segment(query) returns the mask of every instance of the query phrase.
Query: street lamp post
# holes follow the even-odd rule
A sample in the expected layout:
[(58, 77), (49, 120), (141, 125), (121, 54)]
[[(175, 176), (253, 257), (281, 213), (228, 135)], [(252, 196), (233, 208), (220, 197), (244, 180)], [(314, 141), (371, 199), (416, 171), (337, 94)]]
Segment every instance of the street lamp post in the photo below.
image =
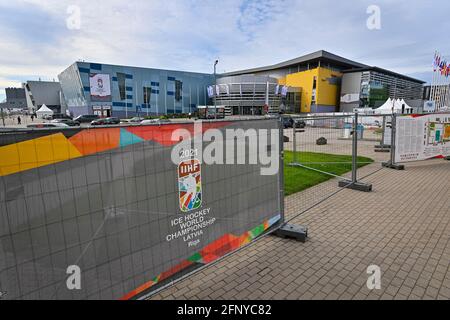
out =
[(0, 107), (2, 122), (4, 127), (5, 127), (5, 123), (4, 112), (3, 107)]
[(215, 119), (217, 119), (217, 105), (216, 101), (217, 95), (217, 86), (216, 69), (217, 65), (219, 61), (220, 60), (216, 60), (214, 64), (214, 84), (215, 82), (214, 91), (214, 103), (215, 115)]

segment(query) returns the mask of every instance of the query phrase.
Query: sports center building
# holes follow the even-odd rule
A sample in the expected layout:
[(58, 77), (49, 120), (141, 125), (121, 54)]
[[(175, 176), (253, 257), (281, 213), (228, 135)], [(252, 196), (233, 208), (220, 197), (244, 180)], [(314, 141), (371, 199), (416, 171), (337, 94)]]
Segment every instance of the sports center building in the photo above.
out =
[[(82, 114), (95, 114), (122, 117), (185, 113), (194, 113), (198, 106), (212, 105), (216, 99), (217, 105), (224, 106), (228, 115), (235, 114), (258, 115), (271, 112), (312, 113), (347, 111), (355, 106), (361, 107), (368, 106), (376, 107), (380, 102), (373, 103), (379, 81), (385, 92), (397, 98), (408, 100), (423, 100), (423, 82), (409, 77), (382, 69), (368, 66), (322, 50), (270, 66), (218, 74), (216, 78), (212, 74), (110, 65), (97, 63), (75, 62), (58, 76), (64, 97), (69, 110), (74, 116)], [(363, 99), (369, 92), (368, 88), (372, 89), (371, 99)], [(387, 75), (380, 80), (378, 74)], [(369, 73), (368, 81), (363, 81), (365, 77)], [(359, 75), (356, 82), (354, 74)]]
[(85, 114), (98, 114), (104, 116), (131, 117), (136, 115), (173, 114), (194, 112), (198, 105), (212, 104), (207, 94), (207, 87), (214, 82), (214, 76), (210, 74), (133, 67), (81, 62), (75, 62), (58, 76), (69, 111), (75, 116)]

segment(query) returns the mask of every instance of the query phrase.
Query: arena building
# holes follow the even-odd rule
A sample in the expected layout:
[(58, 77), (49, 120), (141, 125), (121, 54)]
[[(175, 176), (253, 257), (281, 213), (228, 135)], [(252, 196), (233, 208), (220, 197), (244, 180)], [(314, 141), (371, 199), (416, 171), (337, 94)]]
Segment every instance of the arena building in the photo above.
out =
[(225, 107), (227, 115), (236, 114), (256, 115), (279, 112), (298, 113), (313, 113), (347, 111), (356, 107), (376, 107), (381, 101), (380, 94), (407, 100), (422, 104), (423, 82), (397, 73), (375, 67), (371, 67), (322, 50), (270, 66), (230, 72), (216, 75), (210, 74), (102, 64), (98, 63), (76, 62), (59, 75), (63, 96), (70, 112), (74, 115), (95, 113), (104, 116), (130, 117), (138, 115), (152, 115), (194, 113), (198, 106), (219, 105)]

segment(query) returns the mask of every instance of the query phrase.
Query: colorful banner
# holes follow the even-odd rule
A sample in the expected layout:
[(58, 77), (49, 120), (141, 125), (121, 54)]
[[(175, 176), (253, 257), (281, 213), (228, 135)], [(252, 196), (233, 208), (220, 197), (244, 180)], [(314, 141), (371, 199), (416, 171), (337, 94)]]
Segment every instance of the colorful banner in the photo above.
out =
[(450, 156), (450, 113), (438, 113), (427, 115), (416, 115), (400, 116), (396, 118), (395, 155), (395, 160), (397, 163), (439, 158)]
[[(172, 159), (173, 149), (179, 145), (179, 139), (173, 139), (174, 132), (183, 131), (195, 135), (194, 124), (173, 124), (101, 128), (70, 128), (62, 130), (36, 130), (0, 136), (0, 186), (0, 224), (0, 291), (9, 292), (5, 299), (127, 299), (138, 298), (161, 286), (246, 245), (282, 220), (278, 175), (261, 175), (262, 164), (206, 164), (200, 155), (209, 145), (208, 141), (202, 141), (191, 149), (184, 149), (177, 164)], [(220, 121), (203, 124), (200, 135), (211, 128), (224, 134), (229, 130), (278, 130), (278, 119), (245, 121)], [(67, 286), (69, 266), (78, 266), (82, 276), (79, 291)]]

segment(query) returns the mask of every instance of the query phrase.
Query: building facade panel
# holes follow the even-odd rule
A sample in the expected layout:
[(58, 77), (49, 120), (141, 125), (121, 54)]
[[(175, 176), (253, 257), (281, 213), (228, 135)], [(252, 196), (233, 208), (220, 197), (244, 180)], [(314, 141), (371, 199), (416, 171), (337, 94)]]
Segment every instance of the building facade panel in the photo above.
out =
[(290, 87), (285, 95), (282, 94), (282, 86), (276, 78), (266, 76), (244, 75), (222, 77), (217, 80), (220, 95), (216, 97), (216, 103), (229, 109), (231, 114), (260, 115), (267, 113), (290, 112), (299, 112), (299, 103), (301, 90), (300, 92), (299, 88)]
[(344, 72), (341, 94), (340, 111), (345, 112), (351, 112), (355, 108), (369, 108), (376, 109), (385, 103), (388, 98), (403, 99), (410, 102), (416, 106), (420, 105), (423, 98), (424, 82), (385, 70), (375, 67), (360, 70), (348, 71)]
[[(207, 93), (207, 87), (214, 83), (214, 75), (197, 73), (111, 65), (81, 62), (77, 62), (59, 75), (64, 94), (70, 111), (74, 116), (82, 114), (90, 114), (100, 112), (104, 115), (122, 117), (184, 113), (194, 112), (198, 106), (210, 103)], [(92, 93), (92, 85), (97, 85), (91, 81), (96, 78), (101, 79), (101, 87), (110, 89), (107, 95), (100, 97)]]
[(59, 82), (51, 81), (28, 81), (22, 85), (25, 92), (29, 112), (34, 113), (45, 104), (49, 108), (57, 113), (61, 112), (61, 102), (60, 97), (61, 87)]
[(27, 109), (27, 103), (25, 91), (23, 88), (5, 88), (6, 98), (6, 103), (4, 107), (5, 108)]

